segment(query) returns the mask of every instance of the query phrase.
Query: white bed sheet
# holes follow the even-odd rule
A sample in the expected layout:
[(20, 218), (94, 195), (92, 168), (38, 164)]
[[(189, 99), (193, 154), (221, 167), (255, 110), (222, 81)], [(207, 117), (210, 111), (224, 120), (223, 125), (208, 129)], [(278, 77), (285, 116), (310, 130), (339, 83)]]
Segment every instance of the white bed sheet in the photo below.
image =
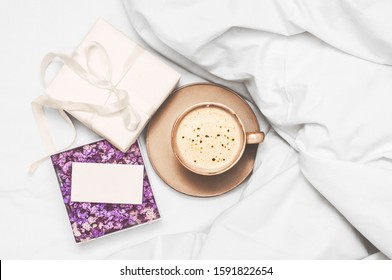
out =
[[(82, 245), (75, 244), (54, 171), (49, 160), (40, 166), (33, 176), (29, 176), (28, 169), (31, 163), (46, 154), (30, 106), (31, 100), (43, 93), (39, 69), (41, 60), (48, 51), (71, 53), (83, 38), (98, 17), (104, 18), (135, 41), (144, 44), (131, 27), (121, 2), (108, 0), (84, 0), (56, 1), (49, 0), (37, 1), (17, 0), (15, 1), (0, 1), (0, 32), (1, 36), (0, 53), (0, 122), (2, 129), (0, 140), (1, 146), (0, 221), (0, 259), (102, 259), (119, 250), (164, 234), (172, 234), (182, 232), (206, 232), (213, 219), (223, 211), (238, 201), (241, 193), (241, 188), (223, 196), (209, 199), (198, 199), (180, 194), (164, 184), (154, 173), (146, 158), (148, 170), (162, 219), (152, 224), (114, 234)], [(59, 147), (69, 141), (71, 136), (67, 126), (56, 112), (48, 111), (51, 128)], [(78, 138), (75, 147), (100, 138), (77, 122)], [(182, 74), (181, 84), (204, 81), (174, 65)], [(140, 139), (145, 154), (144, 138)]]
[[(390, 108), (392, 85), (391, 51), (392, 45), (390, 13), (392, 6), (391, 1), (349, 0), (264, 0), (168, 1), (152, 4), (148, 1), (124, 0), (132, 24), (149, 45), (188, 69), (195, 69), (198, 74), (212, 80), (223, 80), (230, 86), (235, 82), (243, 82), (254, 101), (278, 134), (270, 133), (258, 155), (260, 165), (256, 166), (248, 187), (253, 193), (246, 192), (242, 200), (214, 221), (197, 257), (204, 258), (363, 258), (379, 250), (392, 257), (392, 225), (390, 217), (392, 212), (391, 169), (392, 134), (388, 121), (392, 117)], [(268, 147), (272, 150), (279, 145), (279, 136), (285, 140), (274, 154), (275, 160), (287, 148), (293, 149), (276, 167), (280, 173), (273, 173), (270, 181), (262, 181), (271, 165)]]
[[(295, 36), (289, 42), (292, 53), (287, 61), (288, 70), (286, 83), (281, 83), (280, 71), (276, 64), (285, 52), (287, 40), (276, 34), (290, 35), (317, 26), (317, 22), (290, 24), (285, 20), (286, 1), (263, 1), (263, 12), (258, 23), (250, 21), (244, 36), (235, 28), (229, 28), (238, 23), (229, 19), (233, 10), (239, 15), (258, 11), (256, 7), (240, 4), (246, 1), (230, 1), (231, 5), (208, 1), (189, 2), (169, 1), (165, 5), (144, 1), (125, 1), (131, 24), (120, 1), (99, 0), (41, 1), (36, 2), (17, 0), (0, 3), (0, 28), (3, 42), (0, 48), (0, 92), (2, 99), (0, 106), (0, 122), (4, 131), (1, 138), (2, 154), (2, 182), (0, 186), (0, 259), (99, 259), (103, 258), (124, 259), (254, 258), (275, 259), (339, 259), (386, 258), (379, 250), (390, 256), (389, 224), (384, 222), (389, 214), (373, 215), (379, 211), (388, 211), (389, 195), (390, 174), (388, 161), (379, 161), (377, 157), (369, 164), (378, 171), (360, 165), (369, 162), (359, 158), (374, 151), (362, 148), (341, 150), (340, 134), (333, 133), (335, 146), (330, 146), (330, 140), (323, 142), (323, 131), (312, 131), (312, 125), (305, 125), (321, 116), (307, 109), (322, 103), (328, 110), (331, 100), (323, 100), (323, 91), (314, 90), (314, 77), (309, 77), (309, 73), (317, 74), (320, 51), (325, 57), (324, 69), (327, 73), (337, 67), (329, 68), (329, 61), (342, 61), (341, 72), (351, 69), (361, 77), (365, 85), (372, 86), (380, 84), (379, 95), (390, 88), (388, 83), (367, 83), (365, 77), (373, 73), (388, 77), (390, 70), (342, 53), (306, 33)], [(165, 185), (154, 173), (147, 160), (147, 167), (162, 216), (161, 220), (153, 224), (132, 229), (81, 245), (75, 244), (53, 170), (49, 161), (45, 162), (31, 178), (27, 172), (30, 163), (41, 156), (44, 151), (30, 107), (31, 100), (42, 93), (39, 74), (40, 59), (49, 51), (70, 53), (98, 17), (103, 17), (132, 38), (143, 44), (137, 33), (152, 47), (193, 74), (168, 61), (183, 74), (180, 85), (205, 79), (231, 87), (259, 106), (272, 123), (275, 130), (270, 130), (263, 145), (259, 149), (254, 173), (250, 179), (230, 193), (212, 199), (199, 199), (180, 194)], [(67, 127), (55, 113), (49, 111), (52, 127), (58, 143), (67, 142)], [(374, 52), (359, 48), (355, 54), (377, 62), (390, 63), (378, 48), (370, 47)], [(78, 146), (95, 140), (99, 137), (78, 124)], [(328, 112), (323, 112), (321, 122), (332, 128)], [(379, 189), (374, 197), (370, 197), (366, 185)], [(255, 107), (262, 127), (268, 130), (268, 125)], [(379, 103), (370, 98), (365, 103), (376, 107)], [(331, 75), (332, 82), (339, 81), (339, 72)], [(349, 102), (339, 107), (342, 112), (353, 104)], [(354, 122), (351, 132), (355, 132), (362, 123)], [(313, 15), (308, 18), (324, 19), (321, 14)], [(375, 200), (381, 204), (380, 210), (372, 204)], [(145, 155), (144, 135), (140, 141)], [(350, 180), (359, 174), (363, 180)], [(383, 131), (375, 130), (374, 135), (382, 135)], [(335, 180), (330, 180), (330, 173), (336, 174)], [(376, 110), (372, 108), (371, 115), (377, 117)], [(308, 98), (306, 90), (310, 90), (312, 98)], [(350, 92), (352, 83), (343, 92)], [(293, 97), (289, 103), (284, 102), (289, 96)], [(324, 151), (333, 151), (334, 158)], [(302, 60), (305, 52), (310, 59)], [(386, 116), (386, 111), (380, 111), (380, 116)], [(335, 182), (347, 182), (343, 187)], [(221, 21), (215, 20), (218, 11)], [(344, 82), (335, 83), (337, 89)], [(319, 139), (308, 136), (319, 135)]]

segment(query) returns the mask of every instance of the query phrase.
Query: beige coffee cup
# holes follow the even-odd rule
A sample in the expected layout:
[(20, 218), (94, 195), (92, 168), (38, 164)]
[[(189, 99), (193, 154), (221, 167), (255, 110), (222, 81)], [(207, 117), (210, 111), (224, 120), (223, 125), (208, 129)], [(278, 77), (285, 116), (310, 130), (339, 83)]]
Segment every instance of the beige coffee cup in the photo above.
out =
[(264, 141), (264, 133), (260, 131), (254, 132), (246, 132), (243, 123), (237, 114), (230, 108), (220, 103), (208, 102), (193, 105), (182, 112), (176, 120), (172, 128), (171, 139), (172, 150), (179, 161), (185, 168), (195, 173), (203, 175), (215, 175), (223, 173), (233, 167), (241, 158), (247, 144), (258, 144)]

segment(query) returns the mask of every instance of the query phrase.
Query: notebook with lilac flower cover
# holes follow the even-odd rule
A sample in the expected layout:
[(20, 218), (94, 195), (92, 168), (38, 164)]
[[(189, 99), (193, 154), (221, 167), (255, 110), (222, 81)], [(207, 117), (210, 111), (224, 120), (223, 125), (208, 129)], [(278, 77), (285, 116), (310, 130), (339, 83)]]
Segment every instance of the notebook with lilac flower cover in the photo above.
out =
[(127, 152), (123, 153), (117, 149), (105, 140), (102, 140), (52, 155), (51, 158), (59, 183), (61, 192), (76, 243), (81, 243), (91, 240), (126, 229), (152, 222), (160, 218), (160, 215), (147, 174), (145, 168), (143, 178), (143, 195), (142, 204), (117, 204), (103, 203), (73, 202), (70, 200), (72, 184), (71, 186), (72, 162), (78, 162), (122, 164), (144, 165), (143, 158), (137, 142), (134, 143)]

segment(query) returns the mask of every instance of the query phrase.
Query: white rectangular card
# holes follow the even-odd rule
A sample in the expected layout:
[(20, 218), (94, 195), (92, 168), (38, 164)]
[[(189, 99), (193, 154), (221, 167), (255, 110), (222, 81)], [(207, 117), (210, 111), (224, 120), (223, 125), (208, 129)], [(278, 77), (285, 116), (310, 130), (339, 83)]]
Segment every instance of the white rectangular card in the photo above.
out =
[(71, 199), (71, 201), (79, 202), (133, 204), (142, 204), (143, 186), (143, 179), (144, 165), (114, 164), (88, 163), (80, 163), (74, 162), (72, 165)]

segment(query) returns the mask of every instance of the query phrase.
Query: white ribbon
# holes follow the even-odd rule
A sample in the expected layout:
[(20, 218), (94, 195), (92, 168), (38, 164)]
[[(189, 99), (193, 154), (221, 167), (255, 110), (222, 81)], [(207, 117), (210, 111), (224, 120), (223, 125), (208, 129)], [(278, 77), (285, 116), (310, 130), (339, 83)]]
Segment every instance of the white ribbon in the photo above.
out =
[[(47, 87), (45, 79), (48, 66), (57, 58), (65, 65), (81, 78), (97, 88), (108, 90), (110, 94), (112, 93), (117, 97), (117, 101), (100, 105), (56, 99), (46, 94), (38, 97), (32, 103), (32, 109), (35, 116), (40, 134), (49, 153), (43, 158), (33, 163), (29, 169), (32, 174), (38, 166), (52, 154), (68, 149), (75, 142), (76, 136), (76, 130), (71, 120), (65, 111), (84, 111), (91, 112), (102, 115), (106, 115), (120, 112), (123, 121), (128, 130), (133, 131), (137, 128), (141, 120), (139, 113), (133, 106), (129, 104), (129, 95), (127, 91), (119, 89), (112, 81), (112, 67), (110, 59), (104, 47), (97, 42), (92, 42), (85, 50), (85, 56), (87, 69), (83, 68), (75, 59), (66, 55), (53, 53), (48, 53), (44, 58), (41, 64), (41, 76), (45, 90)], [(44, 111), (45, 107), (57, 109), (62, 117), (71, 127), (73, 135), (71, 143), (61, 149), (56, 150), (51, 136), (50, 135), (48, 126)], [(140, 109), (150, 116), (155, 109), (135, 96), (132, 96), (132, 100), (135, 100)], [(125, 71), (127, 71), (144, 50), (137, 45), (128, 60)], [(98, 54), (102, 67), (100, 72), (92, 66), (94, 51)]]

